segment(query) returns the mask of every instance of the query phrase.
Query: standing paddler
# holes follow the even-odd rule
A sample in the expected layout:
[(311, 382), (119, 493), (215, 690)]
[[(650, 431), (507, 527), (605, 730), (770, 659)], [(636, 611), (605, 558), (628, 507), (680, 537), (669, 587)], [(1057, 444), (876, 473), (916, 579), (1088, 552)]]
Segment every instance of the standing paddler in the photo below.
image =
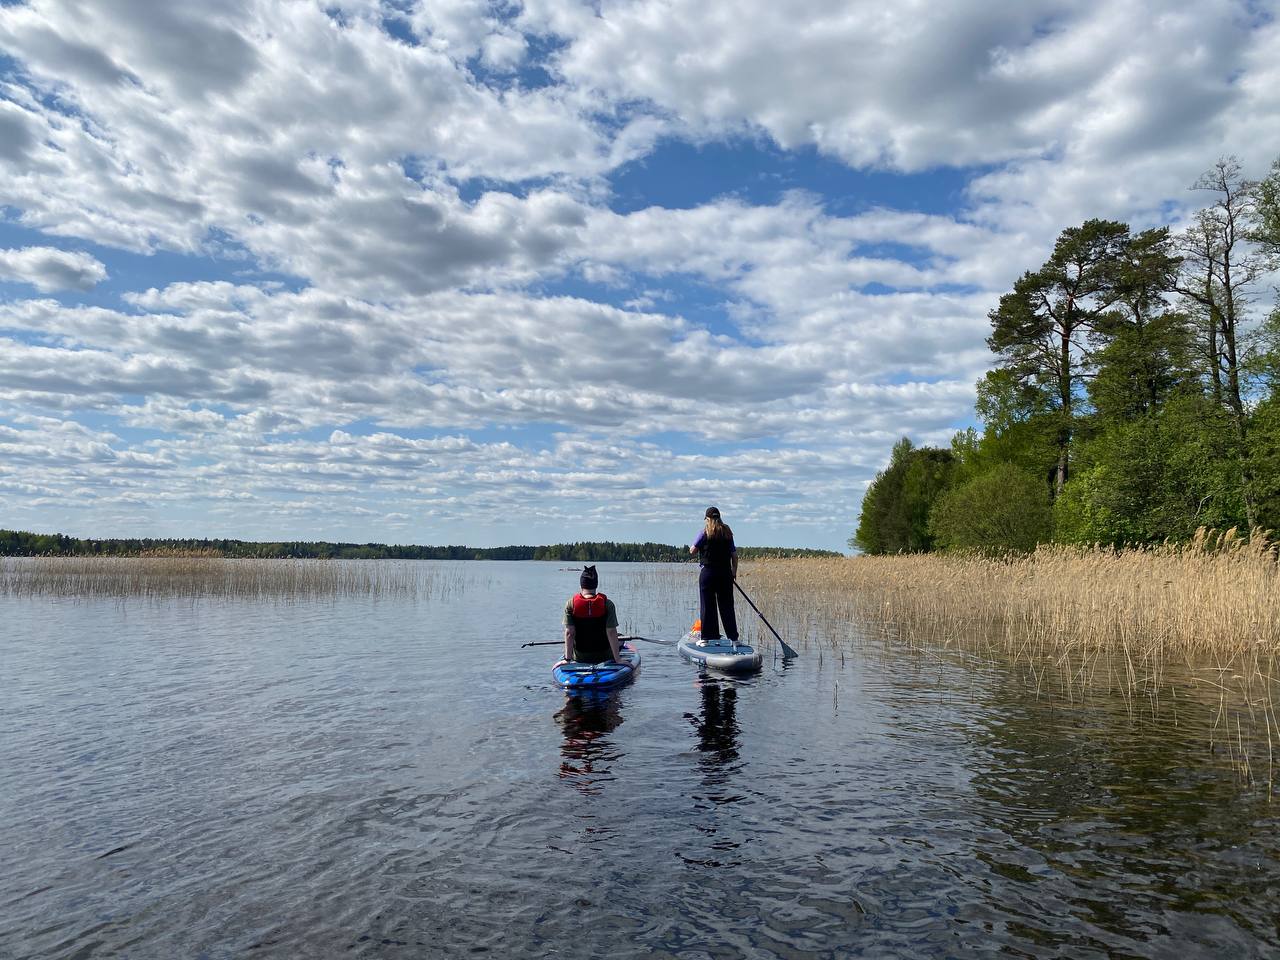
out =
[(699, 587), (701, 632), (700, 646), (713, 643), (720, 639), (720, 624), (722, 620), (725, 636), (736, 645), (739, 636), (734, 607), (733, 589), (737, 571), (738, 559), (732, 532), (729, 526), (723, 523), (718, 508), (711, 506), (705, 512), (704, 528), (690, 546), (690, 553), (698, 555), (700, 564)]

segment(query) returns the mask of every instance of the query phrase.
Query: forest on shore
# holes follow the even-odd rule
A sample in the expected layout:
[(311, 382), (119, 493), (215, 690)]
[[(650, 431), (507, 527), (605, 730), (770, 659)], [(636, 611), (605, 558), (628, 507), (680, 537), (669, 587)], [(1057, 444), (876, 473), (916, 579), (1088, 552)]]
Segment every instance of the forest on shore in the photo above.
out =
[[(572, 562), (683, 562), (691, 559), (687, 547), (650, 542), (638, 543), (595, 541), (534, 546), (522, 545), (482, 548), (457, 545), (438, 546), (337, 543), (319, 541), (305, 542), (257, 542), (229, 539), (181, 539), (125, 538), (83, 539), (57, 534), (42, 534), (0, 529), (0, 556), (129, 556), (188, 555), (233, 558), (257, 558), (467, 560), (550, 560)], [(802, 548), (741, 546), (737, 549), (742, 559), (839, 556), (837, 552)]]
[(943, 551), (1026, 552), (1045, 542), (1123, 546), (1190, 542), (1199, 529), (1280, 529), (1280, 292), (1273, 286), (1280, 263), (1280, 158), (1262, 181), (1249, 181), (1235, 158), (1224, 158), (1192, 185), (1207, 201), (1182, 230), (1162, 227), (1135, 232), (1125, 223), (1095, 219), (1062, 231), (1047, 262), (1024, 273), (989, 314), (993, 367), (977, 385), (976, 413), (983, 429), (958, 432), (948, 448), (916, 446), (906, 437), (894, 446), (888, 466), (870, 483), (850, 545), (870, 555)]

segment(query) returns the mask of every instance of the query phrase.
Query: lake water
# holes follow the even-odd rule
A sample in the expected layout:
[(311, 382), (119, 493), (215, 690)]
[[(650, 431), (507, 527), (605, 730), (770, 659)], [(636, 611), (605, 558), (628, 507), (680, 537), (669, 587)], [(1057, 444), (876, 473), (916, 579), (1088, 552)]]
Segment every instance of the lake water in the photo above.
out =
[[(556, 647), (519, 648), (521, 642), (558, 638), (560, 609), (578, 579), (563, 563), (443, 564), (455, 585), (438, 597), (281, 602), (0, 599), (0, 957), (642, 957), (1272, 957), (1280, 955), (1280, 845), (1276, 809), (1207, 749), (1204, 731), (1134, 717), (1122, 702), (1037, 700), (1016, 670), (850, 647), (843, 655), (808, 644), (794, 662), (767, 659), (762, 674), (743, 681), (701, 675), (669, 647), (645, 644), (637, 682), (601, 701), (575, 701), (549, 682)], [(694, 616), (694, 569), (656, 579), (648, 566), (601, 564), (602, 589), (617, 600), (625, 628), (674, 640)]]

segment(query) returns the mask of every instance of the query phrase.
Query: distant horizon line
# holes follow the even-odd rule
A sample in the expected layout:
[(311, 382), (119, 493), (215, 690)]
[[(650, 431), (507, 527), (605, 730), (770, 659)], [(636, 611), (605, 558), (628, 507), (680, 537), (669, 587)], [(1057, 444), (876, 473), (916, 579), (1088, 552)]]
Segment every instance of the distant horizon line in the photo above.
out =
[[(155, 549), (200, 547), (221, 550), (240, 548), (254, 551), (250, 556), (288, 557), (309, 555), (316, 558), (459, 559), (533, 559), (557, 561), (597, 560), (626, 562), (687, 559), (687, 545), (655, 541), (579, 540), (539, 544), (509, 544), (491, 547), (476, 547), (464, 544), (427, 544), (316, 540), (249, 540), (233, 537), (75, 537), (66, 534), (0, 529), (0, 556), (48, 555), (123, 554)], [(846, 554), (825, 548), (739, 545), (739, 553), (769, 556), (801, 555), (838, 557)], [(447, 554), (443, 556), (403, 556), (410, 553)], [(588, 552), (588, 556), (566, 556), (567, 551)]]

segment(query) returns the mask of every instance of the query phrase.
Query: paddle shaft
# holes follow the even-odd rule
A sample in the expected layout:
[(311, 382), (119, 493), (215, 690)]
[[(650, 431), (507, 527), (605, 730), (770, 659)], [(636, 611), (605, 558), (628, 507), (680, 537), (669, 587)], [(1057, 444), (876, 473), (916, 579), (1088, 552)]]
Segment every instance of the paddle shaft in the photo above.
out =
[[(647, 642), (662, 644), (670, 644), (672, 641), (655, 640), (648, 638), (636, 636), (619, 636), (619, 642), (631, 640), (639, 640)], [(563, 641), (546, 641), (544, 642), (530, 642), (522, 644), (521, 648), (537, 646), (563, 645)]]
[(793, 658), (797, 656), (797, 652), (786, 643), (751, 599), (741, 587), (735, 578), (734, 586), (773, 634), (781, 646), (784, 657)]

